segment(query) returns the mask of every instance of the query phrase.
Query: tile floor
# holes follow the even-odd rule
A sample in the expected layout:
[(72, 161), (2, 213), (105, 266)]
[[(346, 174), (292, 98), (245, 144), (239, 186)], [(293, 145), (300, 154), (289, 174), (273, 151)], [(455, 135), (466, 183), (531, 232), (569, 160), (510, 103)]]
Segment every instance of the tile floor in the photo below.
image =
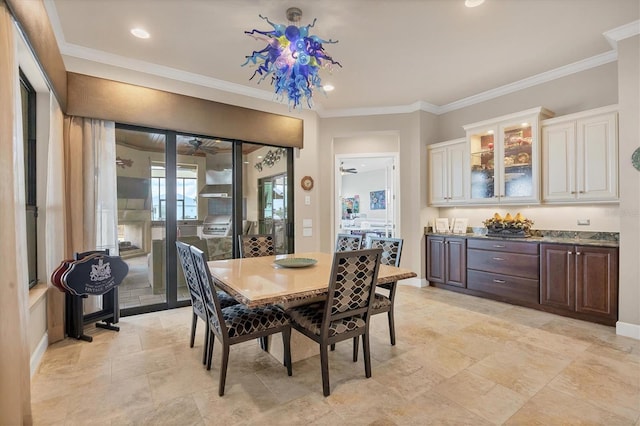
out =
[(211, 372), (201, 366), (203, 323), (199, 324), (195, 349), (188, 348), (191, 309), (185, 308), (120, 319), (121, 332), (88, 328), (95, 340), (91, 343), (68, 340), (50, 346), (32, 382), (32, 406), (35, 424), (94, 425), (396, 425), (412, 424), (483, 425), (640, 425), (640, 341), (616, 336), (614, 328), (585, 322), (438, 289), (400, 286), (396, 302), (397, 346), (389, 345), (386, 316), (377, 314), (372, 321), (373, 378), (365, 379), (363, 362), (351, 363), (351, 342), (342, 342), (330, 356), (331, 397), (322, 396), (319, 355), (293, 364), (293, 377), (288, 377), (283, 366), (253, 342), (232, 346), (225, 397), (217, 397), (219, 344)]

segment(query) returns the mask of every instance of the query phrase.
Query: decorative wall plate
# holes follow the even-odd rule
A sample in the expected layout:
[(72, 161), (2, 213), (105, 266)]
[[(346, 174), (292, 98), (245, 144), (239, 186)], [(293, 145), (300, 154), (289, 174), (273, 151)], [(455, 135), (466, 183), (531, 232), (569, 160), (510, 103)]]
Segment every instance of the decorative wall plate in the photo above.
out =
[(632, 155), (631, 159), (633, 165), (636, 170), (640, 171), (640, 147), (636, 149)]

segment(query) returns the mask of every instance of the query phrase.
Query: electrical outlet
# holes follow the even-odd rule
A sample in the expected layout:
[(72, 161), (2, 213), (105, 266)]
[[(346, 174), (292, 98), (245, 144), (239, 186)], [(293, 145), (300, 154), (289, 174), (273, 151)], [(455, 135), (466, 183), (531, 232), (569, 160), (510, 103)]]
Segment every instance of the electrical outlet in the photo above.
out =
[(590, 219), (578, 219), (577, 221), (577, 225), (590, 225)]

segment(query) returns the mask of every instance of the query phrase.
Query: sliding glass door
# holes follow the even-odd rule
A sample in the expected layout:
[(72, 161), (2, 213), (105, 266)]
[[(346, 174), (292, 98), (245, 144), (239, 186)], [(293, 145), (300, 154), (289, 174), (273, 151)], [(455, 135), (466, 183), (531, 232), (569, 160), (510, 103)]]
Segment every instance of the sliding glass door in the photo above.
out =
[(293, 190), (290, 186), (293, 162), (290, 149), (252, 144), (206, 136), (185, 134), (121, 125), (116, 127), (116, 140), (118, 199), (118, 234), (120, 255), (129, 267), (129, 273), (119, 288), (121, 315), (128, 315), (188, 305), (190, 298), (184, 275), (176, 255), (175, 241), (182, 241), (195, 246), (204, 252), (209, 260), (231, 259), (238, 256), (237, 235), (251, 233), (271, 233), (275, 236), (278, 254), (293, 251), (292, 198)]

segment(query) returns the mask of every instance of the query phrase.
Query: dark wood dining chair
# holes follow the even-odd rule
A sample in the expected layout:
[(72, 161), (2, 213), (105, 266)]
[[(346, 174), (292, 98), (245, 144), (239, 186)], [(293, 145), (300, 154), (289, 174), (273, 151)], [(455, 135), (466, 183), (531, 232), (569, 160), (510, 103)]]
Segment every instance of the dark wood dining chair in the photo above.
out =
[[(238, 235), (239, 247), (239, 252), (240, 258), (249, 258), (275, 255), (275, 245), (274, 236), (271, 234), (256, 234), (252, 235)], [(268, 337), (266, 336), (260, 340), (260, 345), (263, 350), (268, 351)]]
[[(395, 336), (394, 307), (394, 303), (396, 292), (397, 282), (392, 282), (378, 285), (374, 297), (371, 308), (371, 315), (387, 313), (389, 326), (390, 339), (391, 345), (395, 345), (396, 341)], [(382, 249), (381, 264), (399, 267), (403, 243), (403, 239), (396, 238), (376, 237), (368, 237), (366, 248), (378, 248)], [(354, 361), (357, 361), (358, 336), (354, 337)], [(381, 288), (384, 291), (380, 292)]]
[(275, 255), (275, 245), (274, 236), (271, 234), (257, 234), (253, 235), (238, 235), (239, 245), (239, 254), (241, 258), (246, 258), (268, 256)]
[(362, 245), (362, 238), (363, 238), (361, 234), (338, 234), (336, 240), (335, 252), (342, 252), (346, 251), (359, 250)]
[[(194, 347), (195, 337), (198, 318), (202, 319), (205, 324), (205, 330), (203, 354), (203, 364), (205, 364), (207, 359), (207, 354), (209, 331), (209, 322), (202, 293), (196, 272), (190, 248), (191, 246), (177, 240), (176, 245), (181, 265), (189, 291), (193, 313), (191, 328), (190, 343), (190, 347)], [(240, 303), (224, 291), (218, 290), (217, 296), (222, 308), (224, 308)]]
[(230, 346), (239, 343), (278, 333), (282, 333), (284, 349), (284, 361), (288, 375), (292, 376), (290, 343), (291, 335), (291, 329), (289, 317), (280, 307), (273, 305), (251, 308), (241, 304), (230, 306), (223, 309), (214, 287), (214, 283), (208, 267), (204, 253), (196, 247), (191, 247), (195, 267), (202, 290), (203, 298), (209, 321), (209, 329), (207, 369), (211, 368), (215, 336), (222, 342), (222, 356), (220, 368), (219, 391), (221, 397), (224, 393)]
[(320, 345), (321, 370), (324, 396), (330, 396), (330, 389), (328, 359), (328, 347), (334, 343), (362, 335), (365, 370), (365, 374), (367, 378), (371, 377), (371, 365), (369, 341), (369, 328), (370, 308), (374, 295), (382, 249), (370, 249), (357, 251), (335, 252), (326, 301), (291, 308), (287, 311), (291, 319), (291, 326)]

